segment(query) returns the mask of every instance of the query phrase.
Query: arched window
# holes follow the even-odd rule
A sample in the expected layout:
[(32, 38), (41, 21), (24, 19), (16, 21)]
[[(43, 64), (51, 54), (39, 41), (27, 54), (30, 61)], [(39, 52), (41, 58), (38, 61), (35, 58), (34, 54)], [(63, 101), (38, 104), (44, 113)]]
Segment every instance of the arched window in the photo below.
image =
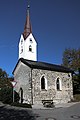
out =
[(23, 48), (21, 48), (21, 54), (23, 52)]
[(62, 90), (62, 86), (60, 78), (58, 77), (56, 81), (56, 89), (58, 90)]
[(23, 40), (21, 40), (21, 46), (23, 44)]
[(43, 76), (42, 75), (41, 82), (41, 89), (43, 90), (47, 90), (47, 79)]
[(60, 90), (60, 85), (59, 78), (57, 78), (56, 82), (56, 86), (57, 90)]
[(30, 44), (29, 49), (29, 51), (32, 52), (32, 46)]

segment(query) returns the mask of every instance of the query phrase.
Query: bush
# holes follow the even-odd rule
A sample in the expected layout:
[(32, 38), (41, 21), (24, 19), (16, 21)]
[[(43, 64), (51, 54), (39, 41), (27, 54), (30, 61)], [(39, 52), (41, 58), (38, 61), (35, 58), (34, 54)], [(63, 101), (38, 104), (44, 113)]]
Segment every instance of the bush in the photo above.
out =
[[(13, 88), (9, 87), (4, 87), (0, 89), (0, 101), (1, 101), (6, 104), (11, 104), (13, 101)], [(19, 101), (19, 96), (17, 92), (14, 92), (14, 101), (17, 102)]]
[(15, 91), (14, 92), (14, 102), (19, 102), (20, 98), (18, 93)]
[(80, 94), (76, 94), (73, 96), (73, 100), (72, 98), (70, 102), (80, 102)]
[(76, 94), (75, 96), (74, 94), (74, 100), (75, 102), (79, 102), (80, 100), (80, 94)]
[(12, 102), (12, 89), (11, 88), (3, 87), (5, 88), (1, 88), (0, 93), (0, 101), (2, 101), (4, 103), (8, 104)]
[(23, 103), (17, 103), (13, 102), (15, 103), (11, 103), (11, 106), (21, 107), (26, 108), (32, 108), (31, 104)]

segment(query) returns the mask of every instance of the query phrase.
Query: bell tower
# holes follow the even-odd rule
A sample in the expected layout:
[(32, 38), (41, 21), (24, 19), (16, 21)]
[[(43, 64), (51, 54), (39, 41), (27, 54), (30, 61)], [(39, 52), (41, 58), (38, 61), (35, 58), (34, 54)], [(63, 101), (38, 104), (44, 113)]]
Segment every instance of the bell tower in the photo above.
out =
[(22, 58), (29, 60), (37, 61), (37, 43), (32, 33), (32, 29), (30, 19), (30, 6), (28, 3), (27, 11), (27, 15), (25, 24), (24, 29), (24, 31), (21, 35), (19, 43), (19, 59)]

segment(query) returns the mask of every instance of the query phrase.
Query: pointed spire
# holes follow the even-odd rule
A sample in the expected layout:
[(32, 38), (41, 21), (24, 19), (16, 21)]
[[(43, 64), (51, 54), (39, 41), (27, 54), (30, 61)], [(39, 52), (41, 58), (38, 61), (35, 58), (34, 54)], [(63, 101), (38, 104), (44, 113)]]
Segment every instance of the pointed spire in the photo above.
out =
[(24, 39), (26, 39), (30, 33), (32, 33), (31, 25), (30, 20), (30, 5), (28, 3), (27, 11), (27, 15), (25, 25), (23, 35)]

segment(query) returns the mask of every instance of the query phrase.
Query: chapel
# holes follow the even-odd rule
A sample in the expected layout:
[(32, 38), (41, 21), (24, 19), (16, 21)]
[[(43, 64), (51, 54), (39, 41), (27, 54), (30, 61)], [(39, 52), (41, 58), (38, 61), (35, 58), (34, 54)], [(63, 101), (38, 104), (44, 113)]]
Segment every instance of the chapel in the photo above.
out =
[(27, 8), (27, 13), (26, 20), (23, 33), (21, 35), (19, 43), (19, 58), (17, 63), (13, 71), (14, 78), (14, 82), (15, 80), (17, 84), (16, 83), (15, 88), (16, 92), (18, 92), (20, 96), (20, 102), (23, 103), (28, 103), (33, 105), (36, 104), (43, 104), (45, 100), (46, 101), (51, 101), (55, 103), (66, 103), (72, 100), (73, 98), (73, 92), (72, 77), (73, 71), (68, 68), (64, 67), (60, 65), (57, 65), (44, 62), (41, 61), (41, 62), (37, 60), (37, 43), (35, 38), (32, 32), (32, 28), (30, 18), (30, 9), (29, 4)]

